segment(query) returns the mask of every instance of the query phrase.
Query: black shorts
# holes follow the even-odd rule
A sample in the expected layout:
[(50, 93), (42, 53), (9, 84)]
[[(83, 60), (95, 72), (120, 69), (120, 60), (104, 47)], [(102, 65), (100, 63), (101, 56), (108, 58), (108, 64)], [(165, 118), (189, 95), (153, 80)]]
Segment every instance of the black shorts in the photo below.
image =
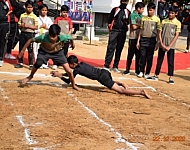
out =
[(53, 59), (51, 60), (58, 65), (62, 65), (68, 62), (67, 61), (65, 54), (64, 56), (64, 54), (63, 50), (61, 50), (57, 52), (53, 53), (49, 53), (45, 51), (41, 48), (39, 48), (38, 52), (37, 59), (42, 59), (44, 64), (47, 64), (47, 62), (49, 59)]
[(104, 69), (101, 69), (101, 73), (99, 77), (98, 82), (99, 82), (103, 85), (109, 88), (110, 90), (114, 84), (114, 81), (112, 79), (111, 73), (108, 71)]

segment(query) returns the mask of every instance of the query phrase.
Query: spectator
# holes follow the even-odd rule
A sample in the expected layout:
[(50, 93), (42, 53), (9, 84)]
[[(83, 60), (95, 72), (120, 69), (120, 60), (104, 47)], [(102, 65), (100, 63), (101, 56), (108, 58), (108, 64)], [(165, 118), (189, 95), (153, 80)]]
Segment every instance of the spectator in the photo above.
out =
[(130, 24), (130, 30), (129, 39), (128, 50), (128, 54), (126, 64), (126, 69), (123, 74), (126, 75), (130, 74), (130, 68), (134, 54), (135, 54), (135, 73), (137, 76), (140, 72), (139, 71), (139, 66), (140, 52), (137, 48), (136, 46), (138, 37), (139, 35), (140, 29), (140, 25), (142, 17), (142, 14), (144, 11), (145, 4), (141, 2), (137, 2), (135, 5), (135, 9), (132, 14), (131, 14), (129, 18)]
[(15, 59), (17, 58), (11, 55), (12, 49), (14, 49), (14, 48), (17, 44), (19, 40), (19, 34), (18, 23), (18, 19), (19, 19), (21, 14), (25, 12), (25, 11), (24, 7), (14, 0), (10, 0), (10, 2), (13, 8), (13, 11), (10, 15), (10, 25), (9, 32), (10, 32), (8, 40), (6, 54), (5, 53), (5, 58), (10, 59)]
[(187, 37), (187, 43), (185, 53), (188, 53), (189, 51), (190, 37), (190, 9), (188, 9), (187, 12), (188, 12), (188, 16), (184, 19), (183, 24), (183, 25), (187, 25), (188, 34)]
[(160, 2), (158, 2), (158, 8), (157, 13), (160, 19), (161, 20), (162, 20), (168, 17), (169, 8), (169, 4), (165, 1), (167, 0), (160, 0)]
[[(137, 43), (137, 47), (140, 51), (141, 54), (139, 62), (140, 69), (140, 73), (138, 75), (140, 78), (144, 76), (146, 80), (147, 77), (148, 79), (152, 66), (153, 57), (154, 53), (154, 50), (157, 49), (156, 46), (157, 33), (159, 32), (160, 24), (160, 19), (156, 16), (154, 15), (156, 6), (154, 3), (150, 3), (147, 5), (148, 15), (149, 16), (143, 16), (141, 22), (141, 31), (140, 31)], [(146, 67), (146, 72), (145, 69), (145, 65)]]
[[(39, 29), (38, 28), (38, 20), (37, 16), (33, 13), (33, 2), (29, 0), (25, 3), (26, 12), (22, 14), (21, 15), (18, 23), (21, 30), (19, 45), (19, 52), (20, 52), (26, 43), (29, 39), (34, 37), (35, 30)], [(33, 66), (33, 45), (32, 43), (27, 47), (28, 51), (28, 56), (29, 70), (31, 70)], [(23, 68), (23, 57), (21, 57), (20, 59), (19, 57), (18, 64), (14, 66), (16, 67), (14, 68)]]
[(109, 37), (106, 54), (105, 58), (104, 69), (109, 70), (110, 65), (115, 51), (115, 58), (113, 66), (113, 71), (120, 73), (120, 70), (118, 70), (119, 60), (120, 62), (121, 53), (123, 49), (125, 43), (126, 37), (126, 33), (128, 30), (129, 18), (128, 18), (130, 15), (130, 11), (126, 8), (129, 1), (130, 0), (120, 0), (120, 6), (112, 9), (108, 18), (108, 27), (110, 32)]

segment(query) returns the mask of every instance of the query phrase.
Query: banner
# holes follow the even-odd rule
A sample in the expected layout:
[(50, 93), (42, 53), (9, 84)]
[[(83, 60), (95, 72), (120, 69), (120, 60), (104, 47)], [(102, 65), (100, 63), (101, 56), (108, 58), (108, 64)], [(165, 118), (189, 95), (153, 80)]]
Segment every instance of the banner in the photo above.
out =
[(62, 0), (61, 3), (61, 5), (67, 5), (70, 9), (68, 13), (68, 17), (72, 20), (73, 23), (78, 23), (91, 24), (92, 22), (92, 5), (93, 7), (92, 2), (94, 0)]

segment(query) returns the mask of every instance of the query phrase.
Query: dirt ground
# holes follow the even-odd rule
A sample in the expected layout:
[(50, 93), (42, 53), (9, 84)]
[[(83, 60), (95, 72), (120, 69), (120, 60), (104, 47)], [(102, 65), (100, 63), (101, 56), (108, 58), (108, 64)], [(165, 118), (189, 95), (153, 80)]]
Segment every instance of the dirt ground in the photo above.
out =
[[(142, 78), (138, 78), (133, 75), (125, 76), (112, 72), (114, 79), (125, 83), (131, 88), (138, 90), (146, 89), (148, 93), (152, 96), (152, 99), (148, 100), (141, 96), (131, 96), (121, 95), (102, 86), (98, 82), (89, 80), (80, 76), (75, 77), (77, 84), (83, 89), (82, 92), (77, 92), (57, 78), (50, 77), (49, 73), (51, 69), (43, 69), (39, 70), (33, 80), (25, 86), (20, 86), (19, 81), (28, 75), (29, 71), (27, 68), (15, 69), (12, 64), (6, 63), (0, 70), (0, 149), (21, 150), (29, 150), (27, 149), (39, 150), (131, 150), (190, 150), (190, 126), (189, 122), (190, 118), (190, 85), (190, 70), (177, 70), (174, 77), (175, 83), (174, 85), (167, 84), (168, 77), (166, 73), (162, 73), (159, 77), (160, 81), (147, 81)], [(76, 49), (70, 52), (83, 57), (104, 59), (106, 44), (94, 43), (93, 45), (85, 44), (81, 41), (76, 41)], [(122, 59), (126, 59), (127, 51), (126, 52), (127, 44), (122, 54)], [(177, 53), (181, 53), (180, 49), (183, 49), (183, 44), (179, 44)], [(64, 72), (60, 67), (58, 70)]]

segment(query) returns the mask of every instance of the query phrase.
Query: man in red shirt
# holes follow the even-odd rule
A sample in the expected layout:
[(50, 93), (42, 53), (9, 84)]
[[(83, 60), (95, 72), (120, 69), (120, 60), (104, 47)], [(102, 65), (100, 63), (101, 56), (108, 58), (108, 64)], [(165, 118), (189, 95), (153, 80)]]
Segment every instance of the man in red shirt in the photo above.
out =
[[(73, 26), (72, 21), (68, 16), (69, 7), (66, 5), (62, 5), (61, 8), (61, 16), (57, 17), (54, 21), (54, 24), (58, 24), (61, 28), (61, 34), (71, 34), (72, 32), (72, 30)], [(66, 57), (68, 56), (69, 42), (69, 41), (65, 43), (64, 42), (63, 50), (64, 48), (64, 53)], [(60, 65), (55, 63), (57, 62), (54, 62), (54, 64), (52, 68), (53, 69), (57, 69), (57, 65)]]

